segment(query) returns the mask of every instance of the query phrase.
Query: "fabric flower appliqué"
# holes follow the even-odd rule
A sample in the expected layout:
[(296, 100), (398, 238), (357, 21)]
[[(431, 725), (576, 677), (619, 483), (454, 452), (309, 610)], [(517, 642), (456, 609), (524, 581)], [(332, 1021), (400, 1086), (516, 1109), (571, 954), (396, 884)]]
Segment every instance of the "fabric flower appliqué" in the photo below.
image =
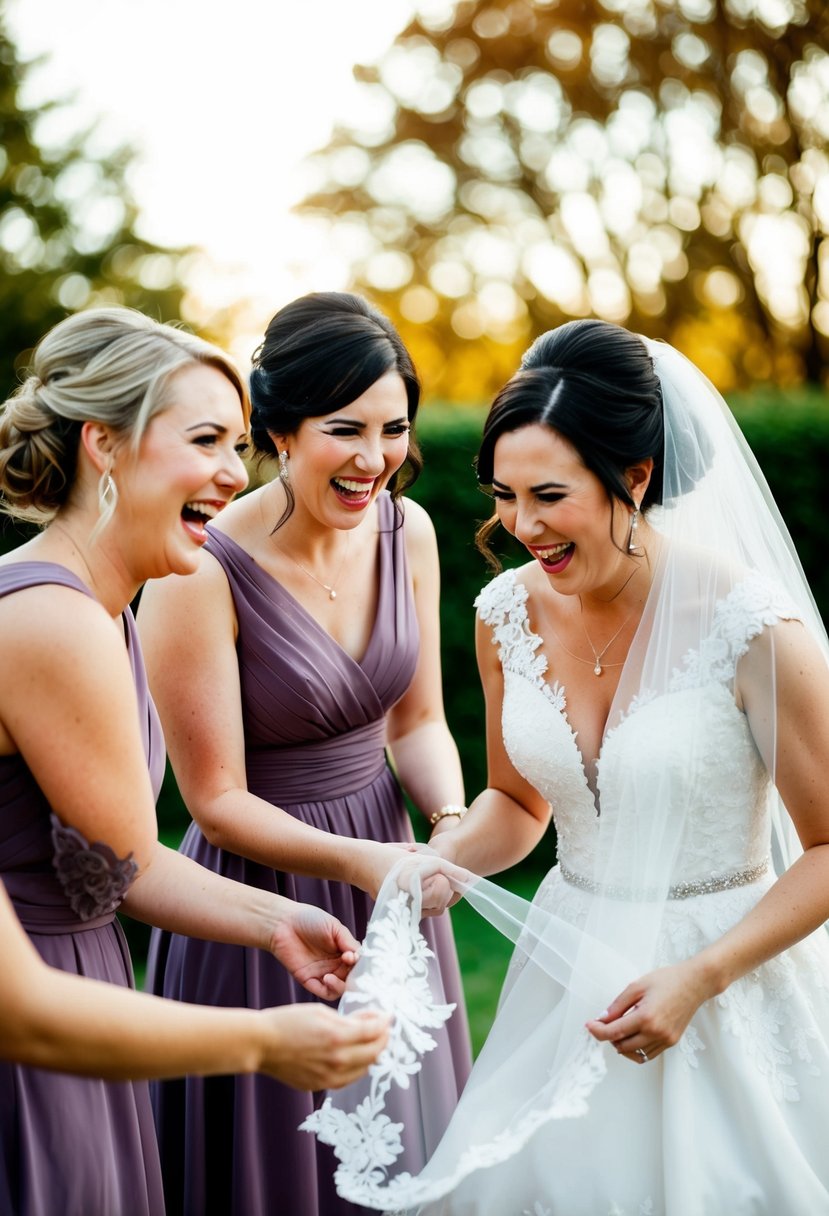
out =
[(64, 825), (52, 813), (53, 864), (61, 887), (70, 905), (81, 920), (85, 921), (114, 911), (123, 899), (137, 874), (138, 866), (131, 854), (120, 859), (109, 846), (100, 842), (92, 844), (77, 829)]

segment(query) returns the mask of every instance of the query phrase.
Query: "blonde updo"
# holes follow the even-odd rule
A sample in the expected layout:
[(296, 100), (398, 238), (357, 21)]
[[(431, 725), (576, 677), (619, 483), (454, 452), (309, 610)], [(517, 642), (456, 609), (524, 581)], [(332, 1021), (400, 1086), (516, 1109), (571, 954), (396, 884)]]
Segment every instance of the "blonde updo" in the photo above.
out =
[(37, 345), (25, 380), (0, 408), (0, 509), (17, 518), (46, 524), (67, 501), (75, 481), (81, 424), (90, 420), (110, 426), (123, 440), (137, 446), (150, 420), (168, 406), (168, 383), (175, 372), (194, 363), (209, 364), (225, 375), (238, 393), (247, 426), (250, 410), (246, 384), (232, 361), (218, 348), (189, 333), (120, 306), (87, 310), (73, 315), (56, 325)]

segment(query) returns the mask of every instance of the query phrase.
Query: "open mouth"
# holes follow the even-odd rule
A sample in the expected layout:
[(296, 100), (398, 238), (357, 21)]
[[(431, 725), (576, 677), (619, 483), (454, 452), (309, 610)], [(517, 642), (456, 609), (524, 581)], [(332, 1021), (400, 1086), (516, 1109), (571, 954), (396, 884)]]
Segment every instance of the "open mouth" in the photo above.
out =
[(352, 506), (362, 506), (370, 500), (375, 482), (374, 478), (365, 480), (345, 478), (331, 478), (331, 485), (341, 500)]
[(544, 548), (535, 548), (531, 551), (547, 573), (557, 573), (566, 568), (572, 557), (575, 547), (574, 542), (570, 542)]
[(181, 512), (181, 519), (186, 531), (195, 539), (201, 542), (207, 539), (207, 534), (205, 530), (205, 525), (217, 516), (220, 509), (215, 503), (204, 501), (193, 501), (185, 504)]

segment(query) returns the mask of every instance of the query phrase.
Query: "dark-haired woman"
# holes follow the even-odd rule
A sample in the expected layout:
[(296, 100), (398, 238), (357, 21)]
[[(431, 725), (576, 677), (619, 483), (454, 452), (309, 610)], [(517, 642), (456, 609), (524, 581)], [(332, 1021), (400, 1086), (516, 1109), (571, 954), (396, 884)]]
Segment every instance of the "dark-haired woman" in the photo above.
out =
[[(792, 545), (757, 467), (716, 390), (677, 351), (602, 322), (573, 322), (541, 337), (490, 408), (477, 473), (496, 498), (496, 520), (526, 547), (531, 562), (497, 575), (478, 600), (478, 651), (488, 713), (489, 788), (474, 801), (466, 818), (435, 841), (436, 852), (480, 874), (493, 873), (521, 859), (555, 821), (559, 859), (525, 908), (483, 880), (468, 893), (473, 904), (504, 927), (524, 922), (495, 1023), (445, 1137), (420, 1175), (383, 1134), (396, 1089), (369, 1108), (357, 1105), (365, 1090), (325, 1103), (314, 1128), (341, 1158), (337, 1184), (351, 1199), (377, 1208), (456, 1216), (704, 1216), (715, 1213), (805, 1216), (829, 1213), (829, 938), (822, 924), (829, 918), (829, 644)], [(380, 949), (356, 983), (386, 999), (382, 977), (390, 961)], [(378, 942), (398, 905), (382, 897), (370, 930)], [(420, 1129), (402, 1129), (401, 1147), (416, 1145)]]
[[(443, 715), (438, 634), (438, 562), (433, 529), (422, 509), (399, 494), (420, 463), (411, 430), (419, 400), (419, 384), (408, 354), (390, 322), (358, 296), (328, 292), (298, 299), (273, 317), (252, 371), (252, 436), (258, 450), (278, 462), (278, 477), (225, 510), (211, 531), (201, 568), (192, 579), (168, 579), (145, 592), (139, 618), (148, 667), (180, 789), (194, 820), (181, 848), (214, 872), (328, 908), (362, 938), (378, 887), (410, 833), (400, 782), (420, 810), (442, 830), (464, 812), (459, 759)], [(296, 1130), (314, 1104), (268, 1078), (239, 1077), (218, 1081), (196, 1079), (158, 1086), (156, 1110), (169, 1212), (310, 1216), (353, 1210), (333, 1192), (331, 1156)], [(248, 952), (160, 934), (153, 947), (152, 980), (156, 992), (197, 1002), (261, 1006), (306, 1000), (301, 988)], [(420, 1087), (412, 1086), (412, 1118), (423, 1093), (436, 1132), (446, 1123), (468, 1072), (469, 1050), (462, 1012), (450, 1049), (434, 1053)], [(445, 916), (428, 924), (427, 938), (441, 961), (445, 1000), (462, 1003), (450, 927)]]

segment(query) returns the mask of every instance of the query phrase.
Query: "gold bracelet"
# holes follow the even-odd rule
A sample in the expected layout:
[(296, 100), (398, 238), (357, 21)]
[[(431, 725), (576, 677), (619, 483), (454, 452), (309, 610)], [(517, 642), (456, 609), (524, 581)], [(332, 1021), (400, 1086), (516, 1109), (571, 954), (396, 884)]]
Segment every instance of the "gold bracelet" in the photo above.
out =
[(468, 808), (464, 806), (456, 804), (447, 804), (442, 807), (431, 815), (429, 822), (433, 827), (442, 819), (449, 816), (455, 816), (462, 820), (467, 813)]

